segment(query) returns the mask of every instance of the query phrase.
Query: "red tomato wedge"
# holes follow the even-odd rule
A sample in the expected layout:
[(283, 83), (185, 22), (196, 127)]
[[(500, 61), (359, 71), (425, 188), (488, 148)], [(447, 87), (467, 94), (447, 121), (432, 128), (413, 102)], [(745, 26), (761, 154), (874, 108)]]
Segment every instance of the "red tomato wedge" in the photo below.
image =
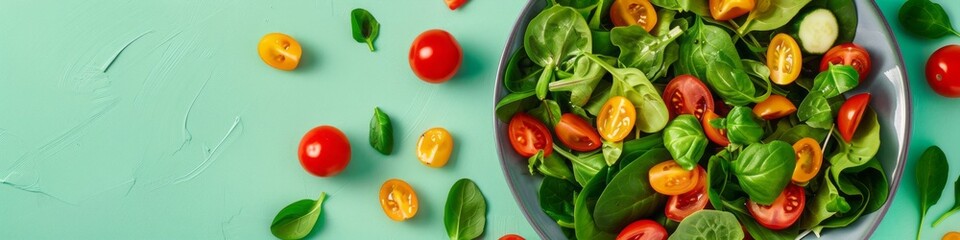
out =
[(707, 189), (706, 180), (707, 172), (701, 167), (697, 165), (697, 171), (700, 171), (700, 178), (697, 185), (692, 191), (678, 195), (670, 196), (665, 209), (665, 214), (667, 218), (679, 222), (688, 216), (696, 212), (704, 209), (709, 201), (709, 199), (706, 193)]
[(587, 121), (572, 113), (566, 113), (562, 115), (560, 120), (555, 127), (555, 133), (557, 134), (557, 138), (566, 146), (576, 151), (580, 151), (584, 152), (598, 149), (601, 145), (601, 138), (599, 134)]
[(710, 91), (702, 81), (694, 76), (690, 75), (680, 75), (671, 80), (667, 85), (663, 93), (663, 98), (667, 106), (671, 119), (682, 114), (691, 114), (701, 120), (705, 112), (709, 111), (713, 111), (714, 105), (713, 97)]
[(768, 206), (760, 205), (748, 199), (747, 206), (749, 211), (756, 221), (763, 226), (770, 229), (777, 230), (788, 228), (798, 220), (804, 209), (805, 205), (805, 194), (803, 188), (793, 184), (789, 184), (781, 193), (772, 204)]
[(617, 237), (616, 240), (663, 240), (667, 239), (668, 235), (665, 228), (655, 221), (643, 219), (633, 222), (623, 229)]
[(863, 93), (854, 96), (846, 100), (840, 108), (837, 118), (837, 127), (842, 138), (847, 142), (851, 141), (869, 102), (871, 95), (868, 93)]
[(869, 75), (871, 68), (871, 61), (870, 56), (867, 50), (856, 44), (852, 43), (844, 43), (831, 48), (824, 56), (821, 61), (820, 68), (820, 72), (825, 71), (829, 68), (830, 64), (837, 65), (847, 65), (852, 67), (859, 73), (859, 81), (861, 82)]
[(549, 131), (545, 125), (538, 120), (527, 114), (522, 112), (514, 115), (508, 125), (508, 133), (512, 147), (522, 156), (528, 158), (534, 155), (542, 149), (545, 157), (552, 152), (553, 139)]

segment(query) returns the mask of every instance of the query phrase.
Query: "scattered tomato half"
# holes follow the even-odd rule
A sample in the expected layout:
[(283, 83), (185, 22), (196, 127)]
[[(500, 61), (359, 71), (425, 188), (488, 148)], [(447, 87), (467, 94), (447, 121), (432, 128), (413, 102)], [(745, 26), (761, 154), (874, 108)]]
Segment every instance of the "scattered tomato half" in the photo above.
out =
[(956, 98), (960, 97), (960, 45), (947, 45), (937, 50), (931, 55), (926, 64), (926, 78), (928, 83), (935, 92), (946, 97)]
[(649, 181), (653, 189), (657, 192), (666, 195), (678, 195), (692, 191), (698, 185), (702, 168), (697, 165), (697, 169), (690, 171), (684, 170), (675, 160), (669, 160), (658, 164), (651, 168), (648, 175)]
[(648, 32), (652, 30), (656, 26), (657, 20), (657, 16), (656, 11), (648, 0), (615, 0), (610, 7), (610, 13), (609, 15), (612, 23), (616, 26), (623, 26), (636, 25), (642, 27)]
[(868, 93), (863, 93), (854, 96), (848, 99), (841, 105), (837, 118), (837, 128), (839, 131), (842, 138), (847, 142), (851, 141), (869, 102), (871, 95)]
[(697, 166), (696, 171), (700, 172), (700, 176), (696, 186), (693, 190), (679, 195), (670, 196), (665, 209), (665, 216), (670, 219), (679, 222), (688, 216), (696, 212), (704, 209), (707, 205), (709, 201), (707, 194), (707, 173), (702, 167)]
[(339, 130), (333, 126), (324, 125), (312, 129), (304, 135), (299, 145), (298, 154), (299, 159), (302, 166), (307, 172), (320, 177), (327, 177), (334, 176), (341, 172), (349, 163), (351, 156), (351, 151), (348, 138)]
[(439, 128), (431, 128), (421, 135), (417, 143), (416, 153), (419, 160), (425, 165), (436, 168), (443, 167), (448, 162), (454, 147), (454, 140), (450, 133), (446, 129), (437, 127)]
[(632, 102), (626, 98), (621, 96), (614, 96), (609, 99), (602, 107), (597, 117), (596, 124), (601, 137), (605, 140), (612, 142), (619, 142), (626, 138), (633, 129), (636, 122), (636, 109)]
[(663, 240), (667, 239), (668, 235), (666, 230), (663, 226), (656, 222), (651, 220), (644, 219), (633, 222), (624, 228), (617, 237), (616, 240)]
[(767, 60), (767, 66), (771, 73), (770, 80), (779, 85), (787, 85), (793, 82), (798, 78), (801, 71), (802, 59), (800, 48), (794, 38), (787, 34), (783, 33), (779, 33), (774, 37), (769, 46), (766, 54)]
[(707, 111), (704, 115), (703, 119), (701, 120), (701, 124), (707, 137), (713, 142), (723, 147), (727, 147), (730, 143), (726, 135), (726, 130), (721, 128), (715, 128), (709, 123), (713, 120), (721, 117), (712, 111)]
[(415, 216), (418, 210), (418, 199), (416, 193), (410, 185), (404, 181), (399, 179), (390, 179), (382, 184), (379, 194), (379, 200), (385, 214), (391, 219), (397, 221), (403, 221), (411, 218)]
[(444, 0), (446, 4), (449, 8), (451, 10), (456, 10), (467, 2), (467, 0)]
[(294, 39), (292, 37), (282, 33), (269, 33), (261, 38), (257, 48), (260, 58), (268, 65), (275, 68), (288, 71), (294, 69), (298, 66), (302, 53), (302, 49), (299, 43)]
[(788, 116), (797, 111), (797, 107), (788, 99), (782, 95), (772, 94), (762, 102), (756, 104), (753, 109), (753, 113), (765, 120), (773, 120)]
[(862, 82), (867, 77), (870, 72), (872, 62), (868, 51), (862, 47), (854, 43), (844, 43), (831, 48), (824, 56), (821, 61), (820, 68), (820, 72), (825, 71), (829, 68), (830, 64), (837, 65), (847, 65), (852, 67), (859, 73), (859, 81)]
[(702, 81), (694, 76), (690, 75), (680, 75), (671, 80), (667, 85), (663, 93), (663, 98), (668, 108), (671, 119), (682, 114), (691, 114), (701, 120), (705, 112), (709, 111), (713, 111), (714, 105), (713, 97), (710, 91)]
[(511, 119), (508, 125), (508, 135), (511, 145), (518, 154), (526, 158), (531, 157), (541, 150), (544, 150), (544, 156), (550, 155), (552, 152), (553, 139), (549, 131), (545, 125), (535, 118), (525, 113), (521, 112), (514, 115)]
[(756, 2), (755, 0), (710, 0), (709, 3), (710, 11), (713, 18), (718, 21), (725, 21), (733, 19), (745, 14), (748, 13), (755, 8)]
[(431, 83), (442, 83), (448, 81), (456, 74), (460, 67), (463, 57), (462, 49), (452, 35), (444, 30), (432, 29), (421, 33), (414, 41), (411, 47), (409, 55), (409, 63), (414, 73), (422, 80)]
[(793, 148), (796, 155), (796, 166), (792, 176), (792, 181), (797, 184), (801, 184), (809, 182), (812, 179), (818, 174), (822, 164), (823, 158), (822, 150), (818, 142), (812, 138), (806, 137), (794, 143)]
[(587, 121), (572, 113), (566, 113), (561, 116), (560, 120), (555, 127), (555, 133), (557, 134), (557, 138), (566, 146), (576, 151), (580, 151), (584, 152), (598, 149), (601, 145), (601, 138), (598, 133)]
[(798, 220), (804, 209), (805, 205), (805, 194), (803, 188), (793, 184), (789, 184), (772, 204), (768, 206), (760, 205), (750, 200), (747, 203), (747, 207), (754, 219), (764, 227), (775, 230), (779, 230), (787, 228), (793, 224)]
[(953, 232), (949, 232), (942, 237), (942, 240), (960, 240), (960, 232), (952, 231)]
[(525, 240), (523, 237), (516, 234), (508, 234), (499, 238), (499, 240)]

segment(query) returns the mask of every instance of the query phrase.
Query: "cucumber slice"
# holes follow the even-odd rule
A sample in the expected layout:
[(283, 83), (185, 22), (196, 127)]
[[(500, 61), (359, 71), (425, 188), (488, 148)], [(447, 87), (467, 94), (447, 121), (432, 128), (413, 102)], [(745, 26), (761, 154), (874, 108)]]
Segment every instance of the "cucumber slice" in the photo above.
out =
[(804, 51), (813, 54), (822, 54), (829, 50), (834, 45), (839, 33), (839, 28), (836, 17), (830, 10), (826, 9), (820, 8), (808, 12), (800, 18), (796, 28), (796, 33), (797, 39)]

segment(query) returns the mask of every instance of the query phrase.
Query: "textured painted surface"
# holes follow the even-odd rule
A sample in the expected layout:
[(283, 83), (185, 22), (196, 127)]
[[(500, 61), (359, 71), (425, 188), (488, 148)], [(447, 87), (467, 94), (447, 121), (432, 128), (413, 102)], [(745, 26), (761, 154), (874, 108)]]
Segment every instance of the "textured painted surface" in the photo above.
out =
[[(491, 129), (493, 84), (499, 54), (523, 2), (512, 0), (473, 0), (458, 11), (449, 11), (440, 0), (398, 1), (355, 0), (271, 1), (212, 0), (208, 1), (42, 1), (0, 0), (0, 123), (0, 238), (186, 238), (271, 239), (268, 227), (276, 211), (287, 204), (325, 191), (331, 194), (313, 238), (445, 238), (441, 213), (448, 189), (460, 177), (475, 179), (488, 200), (487, 240), (506, 233), (516, 233), (533, 238), (534, 232), (521, 214), (506, 185), (497, 162)], [(922, 67), (928, 54), (946, 43), (960, 43), (959, 37), (923, 41), (900, 33), (901, 25), (892, 24), (902, 45), (915, 100), (912, 158), (929, 144), (940, 144), (952, 160), (951, 183), (960, 171), (960, 142), (952, 141), (960, 129), (951, 125), (960, 115), (956, 101), (935, 96), (922, 79)], [(465, 50), (465, 66), (455, 79), (441, 86), (422, 83), (411, 73), (406, 61), (409, 44), (421, 31), (438, 27), (453, 33)], [(353, 141), (354, 159), (342, 175), (324, 180), (303, 172), (294, 154), (302, 133), (321, 123), (337, 126)], [(913, 236), (918, 216), (912, 161), (907, 166), (903, 184), (884, 222), (874, 236), (878, 239), (908, 239)], [(417, 217), (407, 222), (393, 222), (383, 215), (376, 198), (381, 183), (390, 178), (403, 178), (417, 190), (422, 205)], [(290, 73), (264, 66), (254, 50), (261, 36), (270, 32), (285, 32), (301, 42), (305, 55), (299, 69)], [(451, 163), (441, 169), (426, 168), (417, 161), (412, 148), (420, 133), (435, 125), (449, 129), (458, 142)], [(380, 106), (394, 122), (398, 151), (384, 157), (367, 145), (367, 128), (374, 106)], [(350, 38), (349, 11), (358, 6), (370, 10), (383, 25), (375, 53)], [(960, 226), (960, 215), (923, 235), (932, 239)], [(900, 0), (881, 0), (886, 18), (894, 20)], [(931, 216), (943, 212), (954, 199), (947, 197), (931, 209)], [(942, 1), (959, 23), (960, 2)]]

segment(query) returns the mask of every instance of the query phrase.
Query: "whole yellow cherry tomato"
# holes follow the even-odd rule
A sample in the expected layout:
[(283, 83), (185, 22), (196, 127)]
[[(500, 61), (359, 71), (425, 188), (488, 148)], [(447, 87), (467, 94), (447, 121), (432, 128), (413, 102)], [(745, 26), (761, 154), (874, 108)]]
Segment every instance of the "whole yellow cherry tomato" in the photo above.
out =
[(801, 50), (794, 38), (787, 34), (783, 33), (779, 33), (774, 37), (769, 46), (766, 54), (767, 60), (767, 66), (771, 73), (770, 80), (779, 85), (786, 85), (792, 83), (799, 77), (801, 69), (802, 61)]
[(635, 126), (636, 118), (636, 107), (627, 98), (620, 96), (614, 96), (609, 99), (602, 107), (596, 120), (598, 131), (603, 139), (612, 142), (619, 142), (626, 138)]
[(454, 140), (448, 131), (442, 128), (431, 128), (421, 135), (418, 141), (416, 152), (418, 159), (425, 165), (436, 168), (443, 167), (448, 161), (452, 152), (454, 144)]
[(379, 194), (379, 199), (385, 214), (391, 219), (397, 221), (403, 221), (411, 218), (415, 216), (418, 210), (418, 199), (416, 193), (410, 185), (404, 181), (399, 179), (390, 179), (382, 184)]
[(290, 71), (294, 69), (298, 66), (302, 53), (302, 49), (299, 43), (294, 39), (292, 37), (282, 33), (271, 33), (263, 36), (258, 45), (258, 53), (262, 60), (268, 65), (278, 69)]

